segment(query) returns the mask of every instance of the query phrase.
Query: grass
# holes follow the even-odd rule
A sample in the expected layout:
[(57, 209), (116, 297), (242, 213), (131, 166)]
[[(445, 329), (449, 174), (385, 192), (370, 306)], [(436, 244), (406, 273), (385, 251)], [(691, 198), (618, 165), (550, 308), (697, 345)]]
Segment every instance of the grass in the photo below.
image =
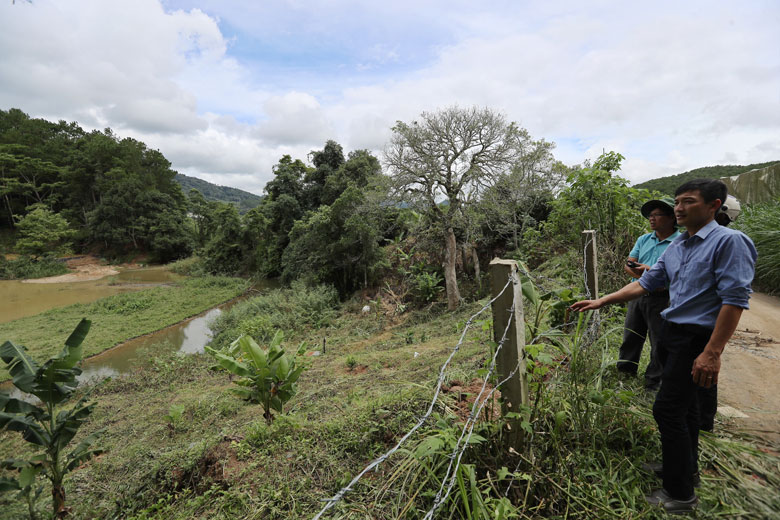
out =
[(70, 272), (64, 262), (57, 261), (55, 257), (43, 257), (36, 260), (26, 256), (22, 256), (12, 260), (6, 260), (4, 255), (0, 255), (0, 279), (33, 279), (60, 275)]
[[(100, 444), (107, 452), (72, 474), (65, 484), (74, 518), (247, 519), (311, 518), (336, 491), (404, 434), (425, 410), (440, 366), (456, 342), (465, 320), (481, 305), (466, 305), (454, 314), (429, 309), (401, 317), (361, 315), (357, 304), (347, 304), (324, 321), (315, 319), (286, 332), (291, 344), (305, 338), (316, 349), (322, 336), (328, 337), (326, 354), (308, 358), (309, 369), (301, 376), (298, 394), (285, 407), (286, 414), (267, 426), (260, 406), (245, 404), (227, 391), (232, 386), (226, 373), (210, 370), (213, 361), (206, 356), (157, 355), (151, 350), (134, 374), (107, 382), (93, 390), (96, 409), (82, 436), (107, 427)], [(435, 518), (477, 518), (480, 510), (494, 511), (506, 490), (516, 518), (663, 518), (644, 504), (643, 495), (659, 482), (639, 469), (643, 461), (655, 460), (660, 452), (655, 426), (639, 380), (619, 382), (611, 369), (619, 339), (619, 318), (605, 320), (599, 340), (592, 345), (575, 337), (558, 348), (548, 346), (536, 352), (532, 383), (533, 403), (524, 440), (514, 453), (507, 450), (501, 422), (481, 421), (477, 428), (480, 439), (466, 453), (452, 497)], [(325, 518), (421, 518), (433, 501), (452, 439), (458, 434), (463, 416), (455, 414), (463, 397), (445, 392), (435, 408), (436, 417), (401, 451), (364, 478)], [(771, 518), (780, 514), (779, 482), (780, 462), (776, 454), (762, 452), (760, 441), (732, 432), (728, 424), (718, 423), (716, 435), (702, 438), (703, 481), (699, 517)], [(478, 320), (455, 360), (446, 384), (464, 386), (484, 364), (491, 333)], [(24, 444), (14, 432), (0, 434), (0, 458), (19, 453)], [(24, 508), (7, 496), (0, 498), (4, 518), (23, 518)], [(291, 294), (278, 293), (292, 313), (306, 314), (297, 300)], [(182, 409), (181, 420), (171, 428), (171, 407)], [(354, 358), (364, 370), (350, 370), (347, 361)]]
[(99, 353), (123, 341), (158, 330), (209, 309), (242, 293), (246, 287), (246, 281), (236, 278), (205, 277), (185, 280), (172, 286), (156, 287), (135, 292), (116, 294), (88, 304), (76, 304), (54, 309), (32, 316), (0, 324), (0, 337), (2, 341), (9, 340), (27, 347), (31, 355), (37, 359), (45, 359), (58, 353), (71, 330), (84, 316), (92, 321), (92, 328), (83, 345), (84, 358)]
[(758, 254), (755, 284), (771, 293), (780, 293), (780, 199), (772, 202), (767, 202), (746, 206), (740, 218), (735, 222), (735, 227), (748, 235), (754, 241)]

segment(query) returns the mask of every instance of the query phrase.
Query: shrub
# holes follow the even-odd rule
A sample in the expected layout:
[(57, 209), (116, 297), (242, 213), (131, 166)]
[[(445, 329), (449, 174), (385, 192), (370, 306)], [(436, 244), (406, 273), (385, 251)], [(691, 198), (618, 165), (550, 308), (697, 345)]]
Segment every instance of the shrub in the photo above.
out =
[(0, 279), (30, 279), (55, 276), (69, 272), (67, 266), (62, 262), (51, 256), (46, 256), (36, 259), (26, 256), (21, 256), (14, 260), (7, 260), (0, 254)]
[(221, 350), (235, 338), (243, 334), (248, 334), (258, 341), (263, 342), (270, 340), (275, 330), (281, 330), (287, 333), (293, 333), (307, 327), (320, 328), (328, 325), (335, 317), (339, 300), (337, 291), (329, 286), (321, 286), (309, 287), (299, 282), (294, 282), (291, 288), (273, 290), (237, 304), (229, 310), (217, 317), (211, 327), (214, 339), (211, 344), (213, 348)]

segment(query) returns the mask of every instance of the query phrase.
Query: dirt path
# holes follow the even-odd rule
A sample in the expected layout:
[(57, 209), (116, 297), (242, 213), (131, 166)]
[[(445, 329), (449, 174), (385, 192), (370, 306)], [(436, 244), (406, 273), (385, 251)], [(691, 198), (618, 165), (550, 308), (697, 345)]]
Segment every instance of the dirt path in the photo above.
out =
[(736, 332), (723, 354), (721, 374), (719, 380), (719, 413), (734, 417), (735, 424), (764, 438), (780, 446), (780, 298), (754, 292), (750, 300), (750, 310), (744, 312)]
[(120, 272), (111, 266), (101, 265), (100, 259), (90, 256), (86, 256), (75, 259), (66, 261), (67, 267), (76, 271), (62, 275), (43, 278), (23, 280), (23, 283), (43, 284), (77, 282), (100, 279), (106, 276), (118, 274)]

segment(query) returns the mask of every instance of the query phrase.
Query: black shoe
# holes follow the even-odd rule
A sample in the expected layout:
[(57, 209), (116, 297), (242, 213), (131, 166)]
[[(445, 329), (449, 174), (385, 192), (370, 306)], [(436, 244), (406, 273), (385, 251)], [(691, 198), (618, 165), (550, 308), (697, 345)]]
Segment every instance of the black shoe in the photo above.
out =
[(698, 498), (694, 493), (689, 499), (683, 500), (675, 499), (668, 494), (664, 489), (656, 489), (651, 494), (644, 496), (649, 504), (663, 508), (668, 514), (683, 514), (692, 512), (698, 507)]
[[(662, 463), (654, 462), (648, 463), (642, 463), (642, 469), (650, 473), (654, 473), (657, 478), (663, 479), (663, 467)], [(693, 476), (693, 487), (698, 489), (701, 485), (701, 480), (699, 472), (695, 472)]]

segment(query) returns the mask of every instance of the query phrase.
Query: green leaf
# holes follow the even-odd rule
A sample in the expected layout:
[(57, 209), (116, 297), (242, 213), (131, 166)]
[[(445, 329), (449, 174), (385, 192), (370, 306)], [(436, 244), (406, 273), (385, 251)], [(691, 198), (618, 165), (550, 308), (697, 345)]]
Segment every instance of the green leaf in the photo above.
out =
[(90, 449), (97, 439), (105, 431), (105, 427), (84, 438), (73, 450), (68, 456), (66, 460), (66, 471), (71, 471), (94, 456), (103, 453), (103, 450), (99, 449)]
[(240, 342), (241, 348), (251, 359), (255, 368), (258, 369), (266, 366), (268, 363), (266, 354), (252, 338), (246, 336), (242, 337)]
[(6, 477), (0, 477), (0, 492), (17, 491), (21, 489), (21, 487), (18, 480)]
[(230, 372), (239, 376), (246, 377), (250, 376), (252, 372), (247, 366), (230, 356), (226, 355), (207, 346), (206, 345), (205, 350), (216, 359), (219, 365)]
[(4, 428), (22, 433), (24, 441), (43, 446), (47, 446), (51, 438), (43, 428), (37, 423), (33, 417), (0, 412), (0, 428)]
[(83, 318), (65, 342), (65, 346), (62, 352), (55, 358), (57, 362), (55, 365), (57, 369), (65, 369), (74, 367), (82, 358), (82, 344), (91, 327), (91, 321), (85, 318)]
[(29, 465), (21, 469), (19, 476), (18, 483), (21, 488), (27, 488), (33, 484), (37, 476), (43, 469), (42, 465)]
[(0, 348), (0, 359), (7, 364), (6, 369), (12, 377), (14, 386), (24, 392), (31, 393), (35, 375), (38, 369), (38, 367), (34, 360), (27, 355), (25, 346), (17, 345), (10, 341), (5, 341)]

